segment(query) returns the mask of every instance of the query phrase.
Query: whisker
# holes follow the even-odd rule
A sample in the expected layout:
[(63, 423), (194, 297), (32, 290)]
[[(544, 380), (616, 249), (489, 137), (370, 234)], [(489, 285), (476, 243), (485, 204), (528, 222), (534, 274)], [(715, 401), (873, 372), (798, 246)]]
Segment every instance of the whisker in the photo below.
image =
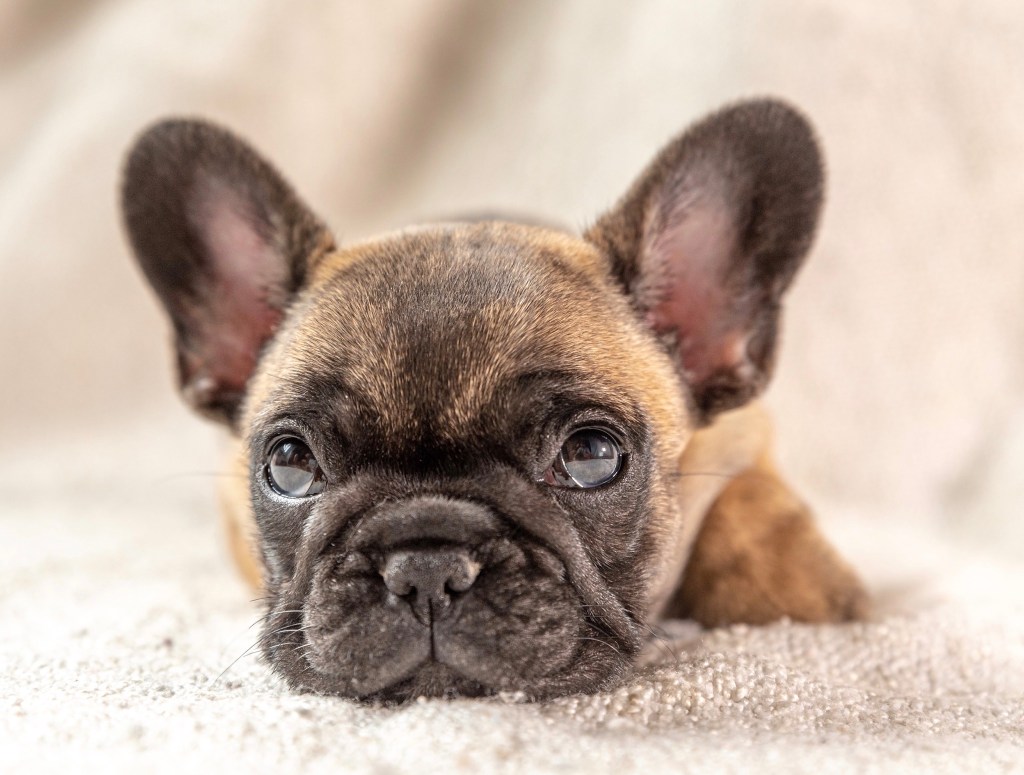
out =
[(597, 642), (609, 648), (621, 656), (621, 651), (612, 644), (602, 639), (583, 636), (579, 636), (576, 640), (583, 641), (592, 641)]
[(254, 626), (276, 615), (279, 615), (295, 613), (304, 613), (303, 609), (285, 609), (287, 610), (276, 611), (272, 611), (254, 621), (248, 628), (250, 631)]
[(211, 688), (215, 686), (226, 673), (239, 661), (245, 657), (251, 655), (260, 643), (259, 639), (250, 646), (240, 655), (231, 662), (214, 680), (210, 685)]
[[(304, 624), (297, 627), (290, 625), (283, 626), (262, 634), (240, 655), (233, 660), (214, 680), (210, 685), (211, 687), (216, 685), (225, 674), (238, 662), (245, 657), (257, 653), (258, 649), (263, 646), (268, 639), (276, 635), (287, 634), (304, 631), (306, 628)], [(270, 646), (272, 650), (286, 644), (278, 644), (275, 646)]]
[(274, 635), (305, 631), (308, 627), (304, 624), (290, 623), (291, 624), (286, 624), (260, 635), (258, 641), (270, 639)]
[(311, 670), (312, 668), (309, 662), (308, 657), (310, 653), (313, 649), (312, 645), (307, 645), (301, 648), (297, 646), (294, 651), (297, 655), (298, 659), (305, 663), (305, 670)]
[[(278, 630), (273, 634), (291, 634), (305, 631), (306, 627), (298, 627), (298, 628)], [(286, 642), (282, 642), (268, 646), (268, 650), (275, 651), (282, 647), (291, 645), (293, 648), (297, 645)]]
[[(635, 622), (649, 634), (654, 642), (663, 649), (677, 662), (679, 657), (676, 651), (671, 647), (669, 639), (665, 635), (664, 630), (656, 629), (646, 622), (639, 619), (629, 611), (628, 611)], [(599, 609), (611, 607), (609, 604), (580, 604), (580, 609)], [(588, 625), (602, 634), (611, 637), (613, 634), (606, 631), (593, 622), (586, 620)]]
[(663, 630), (657, 630), (649, 625), (645, 624), (644, 627), (650, 634), (654, 643), (658, 646), (666, 651), (673, 661), (679, 662), (679, 654), (672, 648), (670, 640), (666, 637)]
[(183, 471), (169, 474), (149, 480), (151, 485), (162, 485), (184, 479), (197, 478), (234, 479), (248, 479), (250, 475), (231, 471)]

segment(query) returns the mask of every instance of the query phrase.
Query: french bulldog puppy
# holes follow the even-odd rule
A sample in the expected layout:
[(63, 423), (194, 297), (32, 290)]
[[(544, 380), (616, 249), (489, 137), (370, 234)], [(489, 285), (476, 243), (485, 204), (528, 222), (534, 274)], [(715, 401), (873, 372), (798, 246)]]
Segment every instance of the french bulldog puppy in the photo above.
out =
[(776, 355), (782, 298), (812, 242), (822, 200), (823, 164), (812, 130), (798, 112), (775, 100), (733, 104), (699, 122), (665, 147), (616, 205), (579, 236), (548, 228), (496, 220), (437, 223), (342, 247), (272, 166), (232, 133), (202, 121), (169, 119), (145, 131), (129, 153), (123, 181), (123, 210), (132, 249), (172, 322), (181, 392), (195, 410), (226, 425), (238, 441), (239, 486), (228, 486), (224, 506), (240, 566), (269, 596), (262, 651), (270, 665), (296, 688), (373, 700), (515, 691), (535, 699), (601, 689), (627, 670), (660, 617), (690, 617), (707, 626), (790, 618), (808, 622), (839, 622), (863, 616), (867, 600), (858, 579), (818, 533), (810, 513), (772, 468), (768, 420), (754, 399), (767, 385)]

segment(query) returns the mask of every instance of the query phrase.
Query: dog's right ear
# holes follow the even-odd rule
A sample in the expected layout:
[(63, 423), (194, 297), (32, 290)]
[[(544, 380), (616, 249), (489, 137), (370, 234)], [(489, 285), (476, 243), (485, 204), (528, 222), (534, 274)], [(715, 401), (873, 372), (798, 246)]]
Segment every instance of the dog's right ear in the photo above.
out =
[(129, 153), (122, 185), (122, 209), (132, 248), (146, 276), (169, 314), (174, 330), (180, 388), (187, 402), (202, 414), (233, 426), (260, 351), (277, 327), (292, 296), (302, 286), (312, 265), (334, 246), (332, 236), (275, 169), (245, 143), (226, 130), (202, 121), (171, 119), (156, 124), (141, 135)]

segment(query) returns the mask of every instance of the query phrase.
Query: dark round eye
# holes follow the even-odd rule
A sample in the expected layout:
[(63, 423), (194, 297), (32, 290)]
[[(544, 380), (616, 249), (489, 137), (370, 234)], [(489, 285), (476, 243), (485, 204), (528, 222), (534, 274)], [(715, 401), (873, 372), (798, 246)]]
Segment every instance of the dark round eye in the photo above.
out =
[(612, 481), (620, 471), (623, 455), (616, 440), (609, 433), (597, 428), (586, 428), (575, 431), (564, 442), (555, 461), (545, 474), (544, 481), (549, 484), (577, 488), (594, 488)]
[(266, 468), (268, 481), (276, 492), (289, 498), (301, 498), (318, 494), (324, 489), (325, 479), (322, 470), (308, 446), (300, 439), (293, 437), (286, 437), (275, 442), (268, 455)]

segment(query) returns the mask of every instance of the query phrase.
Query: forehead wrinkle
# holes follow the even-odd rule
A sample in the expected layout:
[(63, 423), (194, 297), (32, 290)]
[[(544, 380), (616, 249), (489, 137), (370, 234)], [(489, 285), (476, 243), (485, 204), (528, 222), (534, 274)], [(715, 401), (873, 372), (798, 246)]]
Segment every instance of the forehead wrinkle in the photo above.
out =
[[(665, 357), (642, 332), (625, 297), (597, 271), (587, 244), (562, 234), (555, 240), (530, 230), (509, 236), (499, 229), (477, 227), (416, 233), (361, 246), (329, 262), (335, 269), (307, 292), (301, 319), (290, 326), (285, 363), (294, 365), (296, 380), (311, 368), (327, 379), (338, 377), (364, 398), (384, 433), (404, 435), (424, 431), (428, 423), (454, 436), (467, 433), (507, 380), (526, 370), (562, 370), (598, 375), (608, 401), (622, 396), (621, 405), (638, 404), (667, 423), (681, 420), (680, 402), (664, 395), (665, 380), (675, 380)], [(277, 370), (282, 378), (292, 367)]]
[[(439, 402), (432, 408), (437, 418), (437, 430), (454, 438), (465, 434), (474, 428), (480, 416), (509, 382), (528, 372), (540, 370), (585, 374), (599, 372), (600, 364), (588, 356), (587, 348), (572, 346), (573, 322), (590, 308), (601, 304), (603, 295), (590, 277), (582, 276), (578, 268), (545, 255), (545, 262), (526, 271), (520, 266), (488, 276), (491, 283), (484, 303), (476, 303), (466, 325), (458, 325), (441, 333), (440, 342), (452, 356), (445, 368), (435, 375), (442, 391)], [(620, 383), (621, 393), (629, 393), (626, 384)], [(598, 336), (609, 343), (615, 336)]]
[[(445, 254), (448, 241), (439, 246), (428, 246), (410, 261), (409, 250), (388, 251), (372, 260), (368, 271), (344, 271), (322, 289), (310, 319), (316, 324), (305, 326), (294, 343), (308, 363), (315, 351), (332, 351), (349, 380), (377, 407), (383, 423), (391, 429), (418, 426), (426, 409), (433, 409), (442, 425), (463, 424), (514, 366), (515, 353), (523, 348), (514, 340), (522, 336), (546, 284), (510, 261), (497, 245), (479, 245), (472, 256), (452, 249)], [(396, 271), (371, 271), (386, 262)]]

